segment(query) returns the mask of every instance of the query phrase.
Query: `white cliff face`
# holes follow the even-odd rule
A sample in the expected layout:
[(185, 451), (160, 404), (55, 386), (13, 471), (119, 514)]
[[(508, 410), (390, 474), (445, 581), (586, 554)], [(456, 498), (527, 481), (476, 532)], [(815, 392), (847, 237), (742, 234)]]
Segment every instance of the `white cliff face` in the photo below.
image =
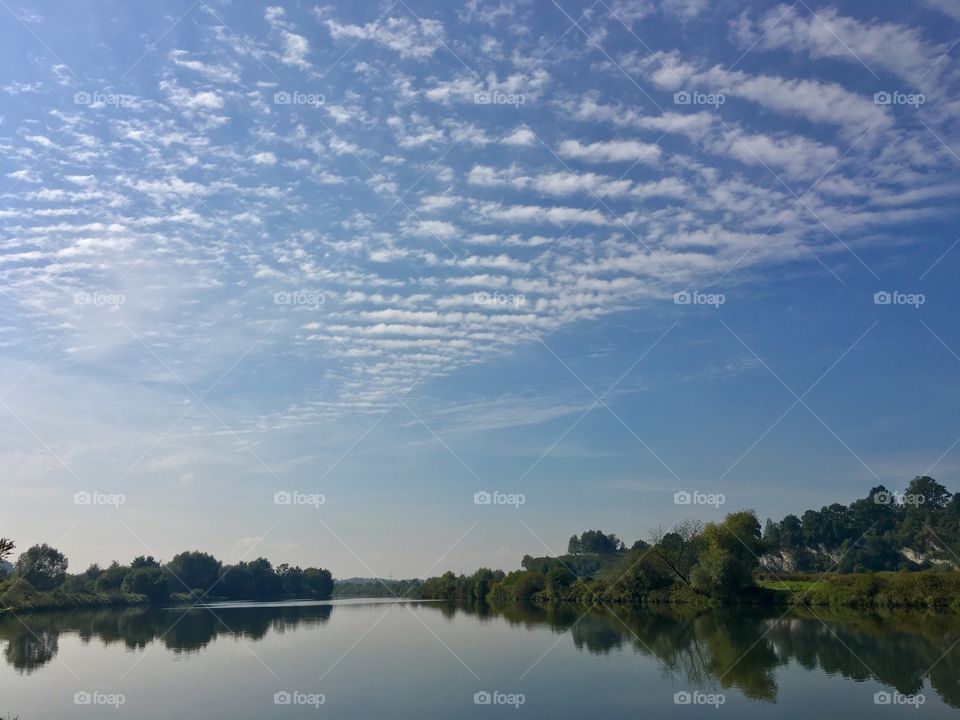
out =
[[(760, 558), (762, 569), (773, 572), (798, 572), (796, 560), (792, 552), (780, 550), (765, 554)], [(935, 565), (954, 566), (957, 565), (948, 558), (938, 558), (922, 552), (903, 546), (899, 551), (906, 560), (921, 565), (927, 561)], [(816, 555), (826, 558), (833, 563), (839, 563), (842, 553), (835, 551), (828, 551), (822, 546), (817, 550), (811, 551)]]
[(784, 551), (776, 551), (776, 552), (764, 554), (761, 558), (761, 566), (766, 570), (776, 572), (795, 572), (796, 570), (794, 559), (790, 554)]

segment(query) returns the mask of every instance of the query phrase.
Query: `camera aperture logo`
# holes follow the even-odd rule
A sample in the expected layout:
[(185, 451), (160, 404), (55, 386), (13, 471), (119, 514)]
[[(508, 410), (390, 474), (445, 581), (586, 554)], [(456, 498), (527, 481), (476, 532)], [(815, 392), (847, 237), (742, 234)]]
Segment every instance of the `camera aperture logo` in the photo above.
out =
[(125, 295), (117, 293), (110, 293), (99, 291), (88, 292), (87, 290), (74, 293), (73, 300), (75, 305), (88, 305), (100, 307), (109, 307), (114, 308), (122, 306), (126, 300)]
[(73, 494), (73, 501), (75, 505), (88, 506), (108, 506), (118, 508), (126, 503), (126, 496), (123, 494), (105, 493), (96, 490), (92, 491), (79, 491)]
[(879, 291), (874, 294), (874, 305), (912, 306), (916, 309), (925, 304), (926, 300), (925, 295), (921, 293), (907, 293), (899, 291)]
[(674, 694), (674, 704), (679, 705), (696, 705), (700, 706), (704, 705), (718, 708), (725, 703), (725, 695), (721, 693), (707, 693), (697, 690), (691, 691), (680, 691)]
[(277, 91), (273, 97), (273, 104), (278, 105), (305, 106), (315, 108), (319, 108), (325, 104), (325, 95), (318, 93), (307, 93), (299, 91)]
[(878, 492), (873, 495), (874, 504), (883, 505), (919, 506), (924, 504), (926, 500), (925, 496), (921, 494), (908, 494), (900, 492), (883, 490)]
[(682, 490), (674, 493), (673, 500), (675, 505), (708, 505), (718, 509), (721, 505), (725, 504), (725, 495), (721, 493), (708, 493), (697, 491), (688, 491)]
[(874, 94), (874, 104), (883, 106), (900, 105), (915, 107), (915, 109), (924, 104), (926, 99), (924, 94), (920, 93), (906, 93), (894, 90), (895, 91), (880, 91)]
[(727, 301), (723, 293), (705, 293), (697, 291), (681, 291), (673, 294), (673, 302), (677, 305), (686, 305), (709, 306), (717, 309)]
[(517, 293), (511, 293), (509, 294), (497, 292), (490, 293), (486, 292), (476, 292), (474, 295), (474, 303), (478, 305), (489, 306), (508, 306), (519, 307), (526, 304), (526, 298), (523, 294)]
[(326, 501), (325, 495), (317, 493), (305, 493), (298, 491), (290, 491), (282, 490), (274, 493), (273, 498), (274, 505), (295, 506), (310, 506), (319, 509)]
[(710, 106), (717, 108), (725, 103), (726, 99), (724, 94), (720, 93), (706, 93), (698, 91), (679, 91), (674, 94), (674, 104), (680, 105)]
[(325, 695), (321, 693), (306, 693), (298, 691), (279, 691), (274, 694), (273, 699), (274, 705), (310, 706), (317, 708), (325, 703)]
[(474, 505), (502, 505), (513, 506), (516, 510), (525, 503), (525, 495), (520, 493), (505, 493), (497, 491), (490, 492), (486, 491), (479, 491), (474, 493), (473, 498)]
[(85, 705), (110, 706), (117, 708), (125, 704), (126, 700), (125, 695), (118, 693), (106, 693), (99, 691), (79, 691), (73, 694), (73, 701), (75, 705)]
[(921, 692), (913, 695), (905, 695), (897, 691), (890, 692), (886, 691), (879, 691), (873, 694), (874, 704), (879, 705), (893, 705), (908, 706), (912, 705), (916, 710), (925, 703), (925, 697)]
[(98, 91), (79, 91), (74, 94), (73, 99), (74, 104), (84, 106), (90, 106), (95, 108), (104, 107), (132, 107), (136, 105), (136, 97), (129, 95), (110, 93), (106, 93)]
[(284, 305), (299, 306), (311, 308), (318, 308), (325, 303), (325, 297), (322, 292), (315, 290), (302, 289), (293, 291), (278, 291), (273, 294), (274, 305)]
[(516, 709), (525, 704), (525, 695), (521, 693), (506, 693), (498, 691), (479, 691), (473, 694), (473, 701), (475, 705), (488, 705), (511, 706)]
[(499, 91), (482, 90), (474, 93), (473, 99), (475, 105), (504, 105), (518, 107), (525, 104), (525, 95), (520, 93), (506, 93)]

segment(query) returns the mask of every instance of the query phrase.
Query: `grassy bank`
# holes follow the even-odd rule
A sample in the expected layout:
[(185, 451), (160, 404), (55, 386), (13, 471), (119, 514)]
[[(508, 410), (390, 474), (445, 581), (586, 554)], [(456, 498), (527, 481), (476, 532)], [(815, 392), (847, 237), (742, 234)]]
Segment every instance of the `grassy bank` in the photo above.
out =
[(0, 582), (0, 613), (17, 613), (41, 610), (68, 609), (108, 607), (121, 607), (148, 604), (147, 596), (120, 591), (69, 592), (61, 590), (41, 592), (14, 581), (6, 583)]
[(858, 609), (873, 610), (894, 609), (960, 611), (960, 571), (942, 571), (904, 572), (896, 572), (766, 575), (758, 575), (753, 586), (740, 588), (735, 594), (718, 598), (705, 595), (681, 584), (639, 593), (624, 592), (620, 587), (609, 588), (602, 581), (592, 580), (572, 586), (559, 598), (551, 597), (550, 593), (542, 590), (530, 596), (533, 602), (544, 603), (560, 599), (585, 605), (606, 603), (621, 605), (685, 605), (701, 607), (774, 606), (826, 607), (840, 609)]
[(814, 574), (766, 575), (758, 578), (758, 586), (768, 591), (773, 602), (821, 607), (856, 608), (908, 608), (915, 609), (960, 610), (960, 572), (929, 571), (925, 572), (886, 572), (818, 575)]
[(69, 610), (77, 608), (124, 607), (150, 604), (146, 596), (122, 592), (106, 592), (72, 593), (57, 592), (41, 593), (36, 592), (19, 594), (14, 598), (3, 596), (4, 590), (0, 587), (0, 614), (30, 612), (36, 610)]

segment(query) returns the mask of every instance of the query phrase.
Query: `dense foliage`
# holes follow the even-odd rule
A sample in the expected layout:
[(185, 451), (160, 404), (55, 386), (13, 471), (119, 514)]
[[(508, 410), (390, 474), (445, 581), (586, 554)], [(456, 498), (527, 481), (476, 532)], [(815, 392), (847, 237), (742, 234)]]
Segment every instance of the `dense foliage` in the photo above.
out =
[[(784, 517), (780, 522), (767, 521), (763, 532), (754, 511), (730, 512), (722, 522), (683, 521), (667, 531), (660, 528), (651, 534), (650, 543), (640, 540), (628, 549), (616, 535), (592, 529), (570, 538), (566, 556), (523, 557), (520, 570), (505, 573), (484, 568), (471, 575), (448, 573), (425, 581), (417, 591), (422, 598), (549, 602), (556, 601), (637, 603), (646, 602), (796, 602), (810, 604), (932, 606), (947, 605), (960, 587), (956, 566), (960, 557), (960, 495), (953, 495), (929, 476), (915, 477), (904, 494), (894, 494), (882, 486), (874, 487), (867, 496), (846, 506), (839, 504)], [(822, 574), (805, 580), (783, 581), (783, 572), (816, 571)], [(877, 575), (878, 571), (913, 571), (935, 568), (939, 573)], [(862, 581), (844, 574), (871, 573)]]
[[(313, 567), (303, 568), (281, 564), (275, 568), (266, 558), (226, 566), (210, 554), (197, 551), (182, 552), (164, 565), (149, 555), (137, 557), (127, 566), (115, 561), (104, 570), (95, 563), (79, 574), (67, 574), (68, 559), (55, 548), (43, 543), (29, 548), (18, 557), (12, 576), (0, 582), (0, 607), (63, 607), (73, 605), (127, 604), (144, 601), (161, 603), (177, 597), (193, 600), (255, 600), (289, 598), (328, 599), (333, 591), (333, 580), (328, 570)], [(0, 561), (13, 551), (14, 543), (0, 537)]]
[(882, 485), (873, 488), (866, 497), (855, 501), (847, 506), (837, 503), (815, 510), (808, 510), (800, 516), (788, 515), (779, 522), (767, 521), (763, 533), (764, 545), (771, 556), (765, 564), (772, 569), (795, 571), (825, 571), (856, 572), (890, 570), (914, 570), (933, 567), (938, 564), (954, 564), (960, 552), (960, 495), (953, 495), (931, 477), (923, 476), (914, 479), (902, 495), (894, 494)]

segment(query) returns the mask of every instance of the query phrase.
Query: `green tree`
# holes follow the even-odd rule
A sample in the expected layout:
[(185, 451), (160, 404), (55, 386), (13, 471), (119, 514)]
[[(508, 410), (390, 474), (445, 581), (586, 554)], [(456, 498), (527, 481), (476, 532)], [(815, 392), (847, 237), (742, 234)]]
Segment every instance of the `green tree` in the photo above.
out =
[(914, 497), (917, 501), (912, 504), (925, 510), (937, 510), (945, 508), (953, 495), (945, 487), (929, 476), (917, 476), (910, 483), (905, 493), (906, 498)]
[(5, 561), (11, 554), (15, 547), (15, 542), (7, 538), (0, 537), (0, 562)]
[(131, 564), (131, 569), (150, 568), (158, 568), (162, 566), (159, 561), (155, 560), (153, 556), (145, 556), (141, 555), (134, 559)]
[(332, 593), (334, 584), (331, 573), (326, 569), (311, 567), (307, 567), (303, 573), (303, 589), (308, 596), (319, 599), (326, 599), (330, 597)]
[(300, 597), (303, 593), (303, 570), (299, 567), (291, 567), (285, 563), (280, 565), (276, 568), (276, 572), (281, 580), (283, 592), (293, 597)]
[(216, 589), (219, 594), (232, 599), (250, 599), (254, 597), (254, 577), (246, 563), (242, 562), (236, 565), (223, 566), (221, 579)]
[(265, 558), (261, 557), (248, 563), (248, 567), (252, 573), (255, 597), (260, 598), (268, 598), (275, 597), (281, 594), (283, 585), (282, 579), (275, 572), (270, 561)]
[(120, 565), (119, 561), (113, 561), (109, 567), (98, 575), (95, 580), (95, 586), (98, 590), (105, 591), (117, 590), (121, 588), (123, 581), (130, 570), (129, 567)]
[(122, 589), (127, 592), (145, 595), (151, 602), (160, 603), (168, 600), (170, 594), (169, 587), (170, 579), (169, 574), (157, 566), (140, 566), (130, 571), (123, 580)]
[(794, 514), (787, 514), (780, 523), (779, 530), (780, 542), (785, 549), (793, 549), (802, 547), (803, 543), (802, 521)]
[(657, 560), (654, 554), (645, 550), (633, 551), (626, 556), (616, 571), (617, 581), (607, 590), (612, 597), (621, 601), (632, 603), (639, 603), (644, 601), (650, 593), (659, 590), (669, 587), (672, 583), (672, 577)]
[(697, 565), (691, 573), (691, 585), (700, 593), (723, 599), (732, 597), (742, 590), (753, 585), (753, 573), (759, 565), (758, 555), (762, 550), (760, 524), (753, 511), (741, 511), (728, 514), (722, 523), (710, 523), (704, 527), (703, 534), (704, 548)]
[(652, 533), (653, 547), (652, 553), (662, 568), (671, 575), (685, 584), (690, 584), (690, 573), (696, 562), (702, 545), (701, 534), (703, 527), (699, 521), (689, 520), (677, 524), (671, 531), (666, 532), (659, 528)]
[(494, 573), (491, 569), (483, 567), (477, 570), (471, 578), (471, 595), (473, 599), (480, 600), (484, 600), (489, 593), (494, 579)]
[(221, 573), (221, 563), (210, 554), (198, 551), (185, 551), (175, 556), (165, 567), (173, 576), (173, 586), (179, 590), (182, 586), (191, 589), (198, 589), (205, 591), (212, 587), (217, 581)]
[(576, 580), (576, 575), (569, 569), (565, 566), (561, 564), (554, 567), (548, 571), (544, 579), (544, 586), (545, 593), (549, 599), (556, 601), (564, 598), (565, 592)]
[(33, 546), (19, 556), (16, 565), (17, 574), (28, 582), (35, 588), (42, 591), (51, 590), (62, 584), (65, 578), (69, 560), (60, 552), (47, 544)]

